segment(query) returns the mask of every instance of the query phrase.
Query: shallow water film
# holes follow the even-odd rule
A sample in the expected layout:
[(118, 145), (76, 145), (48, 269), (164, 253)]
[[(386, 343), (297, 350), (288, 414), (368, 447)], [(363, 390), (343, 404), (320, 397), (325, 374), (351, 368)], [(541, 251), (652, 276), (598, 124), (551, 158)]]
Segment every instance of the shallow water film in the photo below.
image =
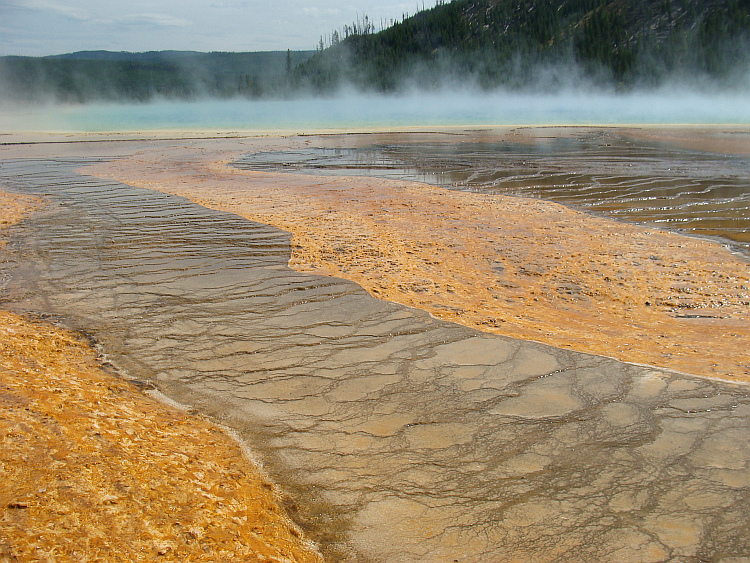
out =
[[(438, 143), (380, 142), (358, 148), (338, 147), (251, 154), (236, 164), (241, 168), (355, 175), (371, 175), (419, 181), (452, 189), (547, 199), (563, 204), (632, 222), (639, 222), (692, 235), (718, 237), (750, 256), (750, 157), (746, 155), (728, 155), (688, 149), (658, 141), (633, 139), (615, 131), (579, 128), (566, 135), (547, 133), (542, 128), (534, 135), (519, 135), (514, 139), (452, 142), (448, 139)], [(750, 151), (750, 134), (733, 130), (724, 134), (738, 139), (744, 137)]]
[(15, 228), (2, 263), (3, 307), (51, 315), (91, 334), (111, 361), (130, 376), (154, 384), (164, 393), (236, 428), (289, 496), (288, 509), (332, 561), (504, 561), (741, 562), (750, 558), (750, 394), (749, 387), (620, 363), (613, 360), (485, 334), (435, 319), (420, 311), (373, 299), (356, 285), (342, 280), (295, 272), (286, 267), (290, 251), (288, 234), (172, 196), (76, 174), (86, 158), (2, 161), (0, 183), (7, 189), (50, 197), (49, 206)]

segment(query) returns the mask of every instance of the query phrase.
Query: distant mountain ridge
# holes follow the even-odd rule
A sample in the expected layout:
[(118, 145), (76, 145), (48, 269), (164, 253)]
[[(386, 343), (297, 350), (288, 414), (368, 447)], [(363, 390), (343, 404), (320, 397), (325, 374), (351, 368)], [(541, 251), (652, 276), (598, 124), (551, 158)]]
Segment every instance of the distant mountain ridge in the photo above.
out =
[[(288, 51), (231, 52), (214, 51), (209, 52), (170, 50), (139, 52), (97, 50), (93, 51), (80, 51), (71, 53), (52, 55), (43, 58), (75, 60), (145, 62), (149, 63), (170, 62), (231, 60), (244, 61), (253, 59), (267, 64), (266, 71), (273, 68), (272, 73), (277, 73), (283, 70), (283, 66), (277, 69), (279, 62), (284, 63)], [(313, 51), (297, 51), (289, 53), (298, 61), (313, 54)]]
[(208, 53), (193, 51), (183, 51), (171, 50), (139, 52), (95, 50), (93, 51), (80, 51), (69, 53), (48, 56), (47, 58), (59, 59), (82, 60), (126, 61), (137, 62), (160, 62), (171, 60), (188, 59), (192, 57), (199, 57)]
[(287, 78), (292, 68), (309, 58), (314, 51), (278, 51), (231, 53), (227, 52), (157, 51), (139, 53), (100, 51), (82, 51), (73, 53), (43, 57), (24, 57), (12, 56), (0, 57), (0, 98), (28, 101), (52, 101), (81, 103), (93, 101), (147, 101), (157, 97), (184, 99), (203, 97), (253, 97), (279, 95), (288, 90)]

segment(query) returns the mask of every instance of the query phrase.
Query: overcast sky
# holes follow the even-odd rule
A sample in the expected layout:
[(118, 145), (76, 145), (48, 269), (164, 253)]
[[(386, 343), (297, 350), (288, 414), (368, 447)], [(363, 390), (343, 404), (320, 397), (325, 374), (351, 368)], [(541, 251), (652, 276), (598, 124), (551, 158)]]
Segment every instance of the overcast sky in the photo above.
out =
[(366, 13), (375, 22), (401, 18), (403, 13), (414, 14), (418, 8), (435, 6), (434, 0), (373, 0), (0, 0), (0, 55), (42, 55), (59, 54), (83, 50), (141, 51), (160, 50), (232, 51), (297, 50), (313, 49), (322, 35), (328, 35)]

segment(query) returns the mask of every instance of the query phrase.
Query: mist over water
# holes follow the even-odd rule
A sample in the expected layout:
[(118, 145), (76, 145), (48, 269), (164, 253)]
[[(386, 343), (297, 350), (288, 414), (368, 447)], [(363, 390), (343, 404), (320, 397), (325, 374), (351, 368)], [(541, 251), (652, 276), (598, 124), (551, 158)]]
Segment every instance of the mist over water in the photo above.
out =
[(397, 96), (345, 94), (329, 98), (309, 98), (289, 100), (207, 100), (188, 102), (162, 101), (139, 104), (103, 104), (23, 106), (0, 104), (0, 126), (6, 131), (127, 131), (192, 129), (288, 131), (301, 132), (316, 130), (468, 125), (473, 126), (540, 124), (562, 125), (631, 124), (750, 124), (750, 97), (744, 92), (709, 93), (667, 89), (656, 92), (638, 92), (623, 94), (600, 92), (525, 93), (521, 92), (478, 93), (469, 91), (416, 92)]

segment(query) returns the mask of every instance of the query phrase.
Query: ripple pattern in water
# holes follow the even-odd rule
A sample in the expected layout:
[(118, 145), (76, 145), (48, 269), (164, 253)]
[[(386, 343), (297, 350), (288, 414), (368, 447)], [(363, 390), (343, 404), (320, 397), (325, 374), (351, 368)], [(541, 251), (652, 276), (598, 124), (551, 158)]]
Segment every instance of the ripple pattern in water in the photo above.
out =
[(390, 143), (364, 148), (323, 148), (247, 155), (237, 163), (240, 168), (305, 171), (323, 173), (371, 175), (420, 181), (452, 189), (546, 199), (633, 222), (641, 222), (690, 234), (728, 239), (746, 254), (750, 254), (750, 158), (699, 152), (626, 139), (612, 133), (597, 132), (568, 137), (537, 138), (535, 142), (473, 142), (433, 144)]
[(750, 393), (746, 387), (624, 364), (612, 360), (484, 334), (434, 319), (423, 312), (376, 300), (350, 282), (294, 272), (287, 267), (288, 236), (283, 232), (190, 203), (185, 199), (76, 175), (74, 169), (85, 161), (3, 161), (0, 180), (4, 187), (51, 197), (51, 206), (13, 229), (14, 241), (6, 248), (4, 306), (59, 315), (92, 334), (109, 357), (135, 377), (153, 380), (167, 395), (190, 404), (237, 428), (293, 499), (289, 509), (324, 547), (331, 560), (418, 561), (611, 561), (736, 562), (750, 556)]

